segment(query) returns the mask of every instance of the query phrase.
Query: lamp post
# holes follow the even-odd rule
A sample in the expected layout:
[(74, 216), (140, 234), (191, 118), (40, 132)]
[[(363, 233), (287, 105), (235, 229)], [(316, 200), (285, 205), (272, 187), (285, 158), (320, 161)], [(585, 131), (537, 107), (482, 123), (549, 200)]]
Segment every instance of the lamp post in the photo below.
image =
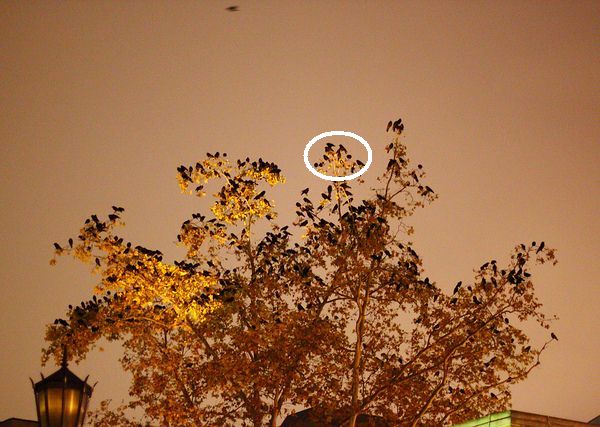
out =
[(67, 368), (67, 351), (64, 347), (62, 364), (60, 369), (47, 377), (42, 376), (42, 380), (36, 383), (31, 380), (35, 396), (39, 427), (83, 427), (86, 411), (93, 389), (87, 382), (88, 376), (83, 381)]

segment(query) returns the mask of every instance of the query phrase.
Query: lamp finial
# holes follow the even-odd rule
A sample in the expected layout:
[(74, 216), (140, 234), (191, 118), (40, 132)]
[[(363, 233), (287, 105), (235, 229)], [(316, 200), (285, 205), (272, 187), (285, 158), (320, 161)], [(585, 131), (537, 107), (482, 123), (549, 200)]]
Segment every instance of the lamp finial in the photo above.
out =
[(68, 364), (67, 359), (68, 353), (67, 346), (65, 345), (62, 346), (63, 352), (63, 354), (61, 366), (64, 368), (66, 368)]

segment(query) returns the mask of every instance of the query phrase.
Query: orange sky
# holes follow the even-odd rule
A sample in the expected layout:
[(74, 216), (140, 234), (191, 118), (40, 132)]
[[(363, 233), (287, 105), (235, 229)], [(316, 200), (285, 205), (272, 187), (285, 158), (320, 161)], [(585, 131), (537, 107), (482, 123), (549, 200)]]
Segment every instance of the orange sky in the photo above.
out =
[[(38, 378), (44, 325), (65, 313), (67, 305), (88, 297), (94, 281), (85, 267), (63, 258), (51, 269), (52, 243), (76, 235), (83, 220), (91, 213), (107, 213), (113, 203), (127, 208), (125, 236), (137, 244), (162, 249), (170, 259), (182, 253), (173, 245), (180, 223), (199, 207), (197, 199), (180, 195), (175, 179), (176, 166), (194, 162), (208, 151), (226, 151), (233, 157), (256, 155), (280, 164), (289, 182), (274, 193), (282, 223), (292, 221), (294, 196), (307, 185), (318, 188), (325, 183), (309, 173), (302, 162), (303, 147), (314, 136), (327, 130), (347, 130), (365, 137), (372, 146), (375, 160), (366, 180), (382, 167), (387, 119), (403, 117), (410, 156), (427, 167), (429, 183), (441, 196), (431, 207), (417, 213), (415, 242), (429, 276), (445, 289), (472, 276), (471, 270), (491, 258), (506, 260), (514, 244), (536, 240), (558, 249), (559, 265), (536, 270), (538, 292), (547, 312), (560, 316), (554, 329), (560, 340), (544, 354), (541, 367), (524, 383), (514, 387), (514, 409), (586, 421), (599, 414), (600, 376), (598, 225), (600, 142), (600, 1), (457, 2), (288, 2), (282, 1), (240, 2), (240, 12), (226, 13), (227, 2), (216, 0), (167, 2), (0, 1), (0, 175), (2, 182), (0, 216), (0, 417), (35, 418), (29, 375)], [(95, 352), (73, 371), (99, 381), (92, 401), (125, 398), (128, 382), (118, 366), (116, 346), (106, 346), (106, 352)]]

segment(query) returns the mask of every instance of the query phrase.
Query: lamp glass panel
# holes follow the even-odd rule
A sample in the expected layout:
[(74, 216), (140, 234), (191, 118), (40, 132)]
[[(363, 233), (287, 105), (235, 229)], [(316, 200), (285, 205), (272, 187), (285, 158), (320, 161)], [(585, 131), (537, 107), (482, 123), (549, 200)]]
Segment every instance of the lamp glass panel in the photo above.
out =
[(39, 411), (39, 415), (40, 419), (39, 418), (40, 427), (48, 427), (46, 415), (46, 394), (45, 390), (42, 390), (36, 393), (36, 399)]
[(47, 391), (48, 397), (47, 401), (48, 405), (47, 411), (48, 411), (49, 427), (61, 427), (62, 409), (62, 388), (48, 388)]
[[(76, 389), (64, 389), (65, 404), (64, 407), (64, 417), (62, 416), (63, 406), (63, 388), (50, 388), (47, 390), (48, 394), (48, 407), (50, 424), (46, 427), (72, 427), (76, 425), (78, 412), (77, 412), (81, 391)], [(61, 425), (61, 418), (63, 423)]]
[(73, 427), (77, 426), (78, 416), (78, 412), (79, 400), (82, 392), (78, 389), (65, 389), (65, 414), (63, 422), (63, 427)]

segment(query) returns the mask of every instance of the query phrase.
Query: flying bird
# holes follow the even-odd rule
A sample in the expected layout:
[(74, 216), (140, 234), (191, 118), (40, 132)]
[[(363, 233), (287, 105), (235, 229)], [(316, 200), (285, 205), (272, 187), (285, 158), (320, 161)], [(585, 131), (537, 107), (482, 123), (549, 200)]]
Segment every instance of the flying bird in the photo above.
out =
[(235, 5), (233, 5), (226, 8), (226, 10), (230, 12), (235, 12), (239, 11), (239, 6)]

